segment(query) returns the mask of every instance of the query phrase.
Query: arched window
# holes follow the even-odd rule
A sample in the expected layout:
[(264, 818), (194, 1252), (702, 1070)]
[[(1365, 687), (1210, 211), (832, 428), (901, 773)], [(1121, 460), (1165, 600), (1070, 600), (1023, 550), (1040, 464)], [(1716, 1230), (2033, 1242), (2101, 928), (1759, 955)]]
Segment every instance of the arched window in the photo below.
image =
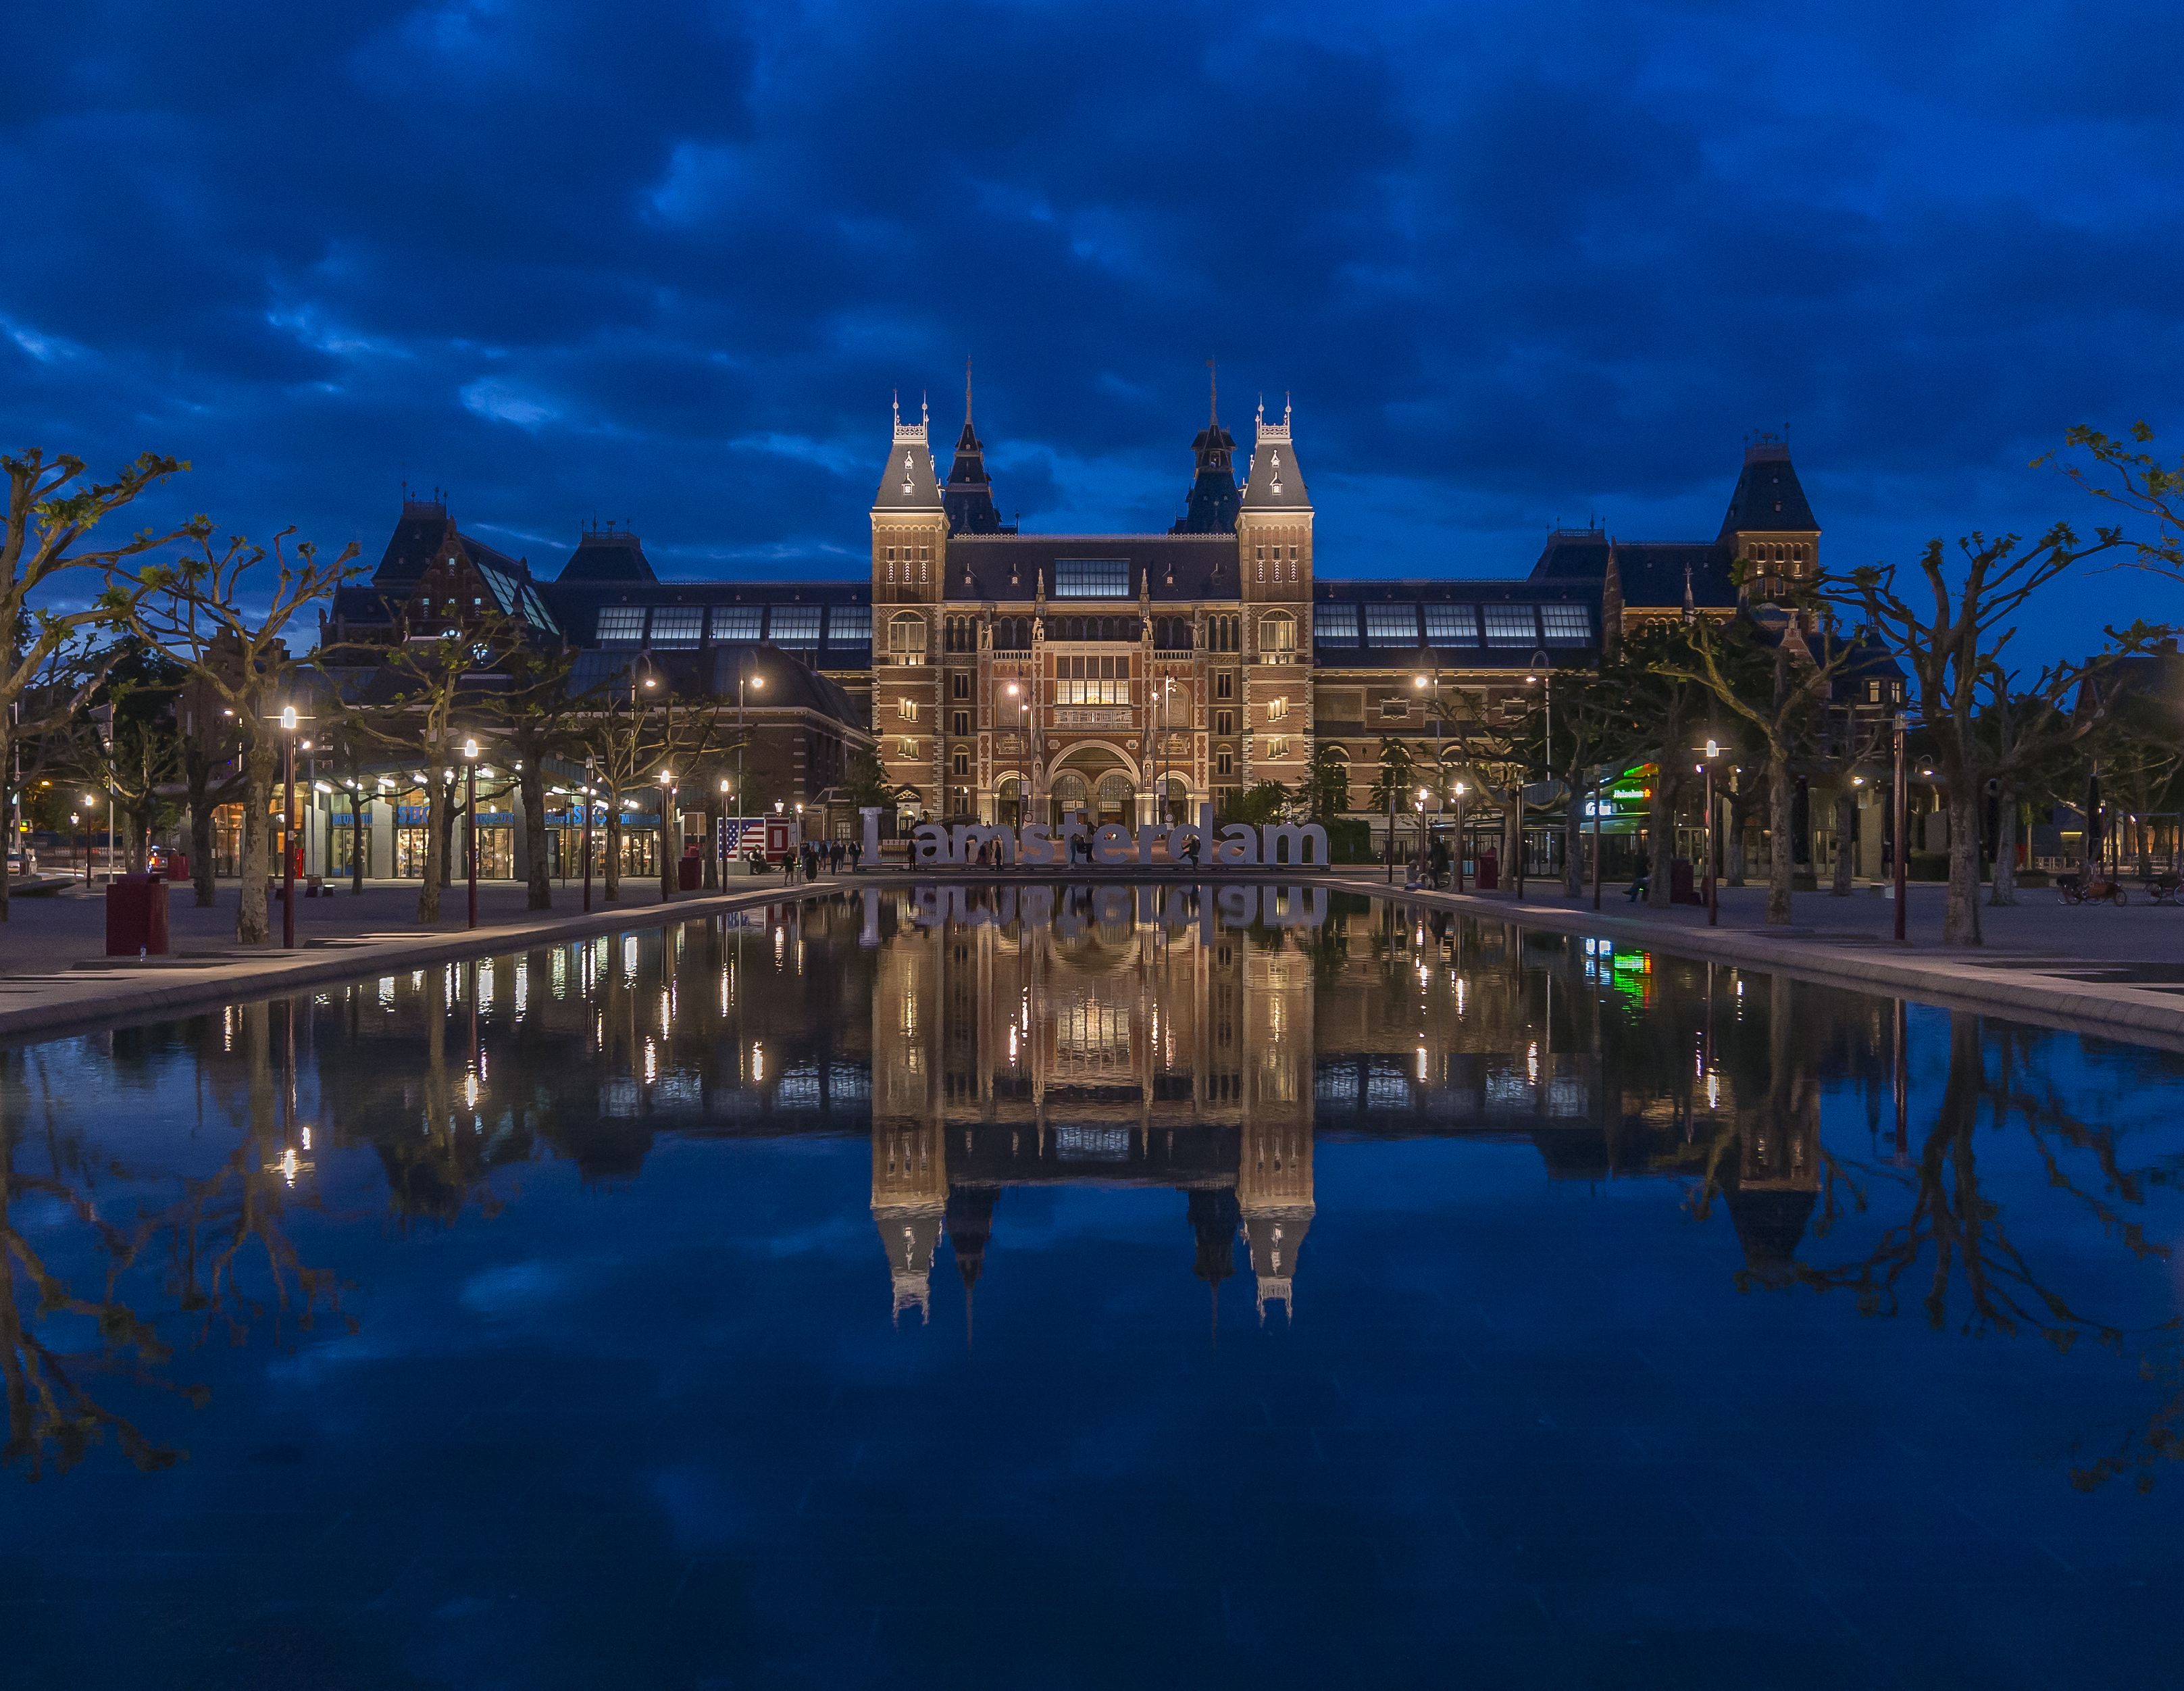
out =
[(1065, 811), (1084, 806), (1088, 798), (1088, 790), (1084, 777), (1072, 771), (1066, 771), (1056, 777), (1053, 788), (1053, 798)]
[(891, 661), (899, 665), (918, 665), (925, 662), (927, 635), (926, 623), (922, 617), (906, 613), (892, 618), (889, 625), (889, 645)]
[(1131, 806), (1133, 790), (1128, 777), (1119, 770), (1112, 770), (1100, 777), (1097, 790), (1100, 810), (1102, 815), (1126, 813)]
[(1262, 661), (1281, 664), (1293, 660), (1295, 646), (1295, 622), (1288, 612), (1275, 612), (1262, 617), (1259, 631), (1260, 656)]

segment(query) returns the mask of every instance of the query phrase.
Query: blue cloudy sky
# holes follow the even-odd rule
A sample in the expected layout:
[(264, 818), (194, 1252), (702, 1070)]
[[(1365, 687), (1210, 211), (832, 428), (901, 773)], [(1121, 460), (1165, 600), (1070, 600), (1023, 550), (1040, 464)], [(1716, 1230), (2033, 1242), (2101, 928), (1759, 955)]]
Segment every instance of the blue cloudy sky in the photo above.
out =
[[(1521, 572), (1548, 524), (1593, 516), (1626, 538), (1712, 534), (1750, 429), (1786, 427), (1836, 562), (1910, 556), (1927, 535), (2092, 515), (2031, 460), (2076, 421), (2184, 433), (2184, 95), (2174, 74), (2184, 26), (2166, 3), (1268, 6), (473, 3), (195, 8), (86, 2), (14, 18), (9, 99), (0, 109), (0, 192), (11, 210), (0, 275), (0, 433), (107, 461), (151, 447), (195, 460), (180, 502), (256, 535), (287, 523), (378, 553), (407, 477), (446, 488), (465, 526), (551, 569), (593, 516), (633, 522), (664, 573), (823, 573), (858, 567), (892, 392), (930, 393), (944, 439), (960, 421), (961, 362), (971, 354), (1000, 504), (1044, 530), (1163, 527), (1179, 506), (1214, 354), (1228, 420), (1290, 393), (1327, 573)], [(2175, 590), (2131, 582), (2129, 609), (2184, 617)]]

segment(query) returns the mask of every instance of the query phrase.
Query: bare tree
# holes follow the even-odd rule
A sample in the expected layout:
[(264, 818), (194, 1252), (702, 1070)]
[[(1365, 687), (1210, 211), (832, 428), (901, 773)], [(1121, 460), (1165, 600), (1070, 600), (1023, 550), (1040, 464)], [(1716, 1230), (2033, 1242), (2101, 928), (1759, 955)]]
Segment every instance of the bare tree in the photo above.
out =
[[(275, 536), (270, 553), (238, 536), (215, 548), (207, 531), (192, 536), (198, 549), (173, 563), (149, 563), (136, 572), (124, 607), (127, 622), (140, 639), (187, 668), (193, 680), (226, 702), (220, 707), (237, 739), (242, 773), (243, 819), (236, 937), (241, 945), (268, 943), (269, 809), (278, 764), (281, 728), (274, 707), (292, 678), (296, 665), (287, 647), (287, 630), (312, 604), (332, 594), (347, 577), (359, 547), (353, 541), (334, 559), (322, 561), (309, 541), (287, 547), (292, 527)], [(275, 566), (269, 601), (257, 600), (269, 583), (253, 572), (270, 556)]]
[[(126, 595), (112, 586), (111, 576), (120, 561), (179, 540), (209, 536), (211, 522), (202, 516), (161, 535), (143, 529), (117, 546), (88, 547), (83, 544), (99, 522), (162, 482), (188, 469), (187, 461), (160, 455), (143, 454), (109, 482), (85, 482), (85, 461), (64, 453), (48, 460), (40, 449), (0, 455), (8, 488), (4, 533), (0, 534), (0, 624), (15, 635), (0, 662), (0, 772), (11, 768), (17, 707), (58, 650), (86, 631), (117, 624)], [(31, 603), (51, 594), (58, 582), (75, 569), (92, 572), (109, 583), (105, 592), (81, 594), (90, 607), (71, 611), (57, 611)], [(0, 922), (8, 919), (8, 877), (0, 873)]]
[[(1922, 554), (1916, 579), (1927, 610), (1899, 591), (1897, 565), (1863, 566), (1834, 586), (1835, 596), (1855, 604), (1903, 663), (1917, 694), (1917, 712), (1942, 774), (1948, 806), (1950, 865), (1943, 940), (1945, 945), (1982, 945), (1978, 897), (1980, 877), (1978, 811), (1991, 762), (1979, 730), (1981, 690), (2018, 627), (2020, 612), (2035, 593), (2084, 560), (2122, 546), (2120, 530), (2098, 529), (2093, 544), (2081, 545), (2069, 524), (2059, 523), (2027, 549), (2014, 533), (1990, 539), (1976, 532), (1959, 541), (1960, 568), (1953, 571), (1942, 540), (1930, 540)], [(2079, 685), (2084, 667), (2064, 665), (2043, 670), (2030, 696), (2058, 706)]]

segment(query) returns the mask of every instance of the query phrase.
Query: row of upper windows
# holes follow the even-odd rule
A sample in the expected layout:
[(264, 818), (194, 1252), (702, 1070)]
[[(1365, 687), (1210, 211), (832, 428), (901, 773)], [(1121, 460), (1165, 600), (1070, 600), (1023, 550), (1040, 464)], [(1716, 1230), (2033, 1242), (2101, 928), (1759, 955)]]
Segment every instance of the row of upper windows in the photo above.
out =
[(1547, 603), (1420, 604), (1410, 602), (1323, 603), (1314, 606), (1314, 639), (1320, 645), (1355, 646), (1360, 644), (1361, 622), (1364, 645), (1375, 647), (1522, 648), (1587, 645), (1593, 637), (1588, 606), (1558, 601)]
[(684, 606), (600, 606), (594, 629), (599, 645), (610, 647), (650, 646), (655, 649), (695, 649), (708, 633), (714, 642), (754, 642), (765, 639), (782, 646), (816, 648), (823, 644), (836, 650), (869, 646), (872, 639), (870, 607), (862, 605)]

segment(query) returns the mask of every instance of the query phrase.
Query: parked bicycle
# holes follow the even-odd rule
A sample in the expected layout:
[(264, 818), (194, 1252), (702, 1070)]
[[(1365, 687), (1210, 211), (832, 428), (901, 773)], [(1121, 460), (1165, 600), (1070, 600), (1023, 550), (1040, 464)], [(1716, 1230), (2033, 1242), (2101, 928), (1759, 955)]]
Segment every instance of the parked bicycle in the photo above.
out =
[(2150, 901), (2156, 904), (2176, 905), (2184, 902), (2184, 898), (2180, 898), (2180, 890), (2184, 890), (2184, 877), (2175, 871), (2151, 875), (2143, 879), (2141, 884)]
[(2128, 901), (2124, 888), (2104, 871), (2097, 866), (2081, 874), (2058, 875), (2056, 883), (2061, 901), (2067, 905), (2107, 903), (2121, 907)]

